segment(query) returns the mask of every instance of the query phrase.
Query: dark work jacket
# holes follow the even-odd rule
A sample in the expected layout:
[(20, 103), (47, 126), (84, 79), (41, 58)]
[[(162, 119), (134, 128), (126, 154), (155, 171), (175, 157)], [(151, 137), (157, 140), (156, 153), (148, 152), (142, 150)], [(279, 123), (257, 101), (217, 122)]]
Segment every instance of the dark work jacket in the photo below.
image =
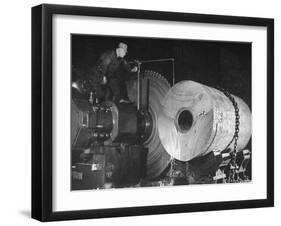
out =
[(94, 68), (93, 75), (98, 78), (98, 82), (101, 82), (104, 76), (107, 77), (108, 80), (112, 79), (127, 80), (129, 75), (128, 75), (131, 70), (131, 68), (129, 64), (122, 58), (117, 57), (115, 49), (110, 51), (104, 52), (100, 57)]

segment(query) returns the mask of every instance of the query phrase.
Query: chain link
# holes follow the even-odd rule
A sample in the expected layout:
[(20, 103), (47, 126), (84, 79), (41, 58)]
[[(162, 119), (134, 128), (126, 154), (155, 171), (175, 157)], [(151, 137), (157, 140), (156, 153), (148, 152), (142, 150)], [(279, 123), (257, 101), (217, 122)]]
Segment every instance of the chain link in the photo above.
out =
[(235, 114), (235, 131), (232, 139), (228, 144), (225, 149), (225, 150), (229, 148), (230, 145), (234, 142), (233, 146), (233, 150), (231, 158), (230, 168), (230, 172), (229, 177), (227, 180), (227, 181), (232, 182), (240, 178), (235, 179), (236, 175), (237, 177), (236, 173), (238, 166), (236, 162), (237, 150), (237, 144), (239, 137), (240, 116), (238, 105), (235, 99), (230, 92), (224, 89), (219, 87), (218, 89), (223, 92), (226, 97), (228, 97), (232, 104), (234, 108)]
[(175, 163), (175, 158), (172, 158), (170, 164), (171, 164), (170, 169), (170, 179), (174, 178)]

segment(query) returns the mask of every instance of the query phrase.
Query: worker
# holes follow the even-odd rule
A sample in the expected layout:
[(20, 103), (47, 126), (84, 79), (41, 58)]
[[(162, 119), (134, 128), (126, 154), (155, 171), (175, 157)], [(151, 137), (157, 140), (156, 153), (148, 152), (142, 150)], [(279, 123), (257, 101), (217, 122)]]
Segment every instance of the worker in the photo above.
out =
[[(112, 99), (113, 101), (122, 103), (123, 102), (127, 103), (129, 102), (126, 85), (126, 81), (128, 80), (131, 73), (133, 72), (137, 72), (138, 68), (135, 66), (131, 67), (124, 58), (126, 56), (128, 48), (127, 44), (121, 42), (116, 49), (104, 52), (100, 57), (93, 70), (90, 81), (92, 85), (96, 87), (97, 91), (96, 96), (101, 96), (98, 91), (101, 91), (101, 87), (105, 87), (107, 90), (106, 99)], [(111, 95), (111, 98), (107, 97)]]

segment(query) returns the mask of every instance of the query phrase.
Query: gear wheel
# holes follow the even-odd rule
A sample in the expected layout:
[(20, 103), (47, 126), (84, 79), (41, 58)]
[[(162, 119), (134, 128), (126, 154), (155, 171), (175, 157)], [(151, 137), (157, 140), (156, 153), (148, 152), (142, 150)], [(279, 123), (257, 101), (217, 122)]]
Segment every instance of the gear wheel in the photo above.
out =
[[(171, 160), (171, 156), (167, 153), (162, 144), (159, 137), (158, 128), (158, 116), (162, 108), (161, 104), (162, 100), (171, 87), (168, 81), (160, 74), (156, 72), (146, 70), (141, 75), (141, 86), (142, 92), (141, 101), (141, 105), (143, 108), (147, 108), (152, 118), (153, 124), (152, 131), (150, 137), (143, 143), (148, 149), (147, 165), (146, 174), (148, 179), (152, 179), (157, 177), (166, 169), (169, 164)], [(128, 94), (129, 100), (137, 104), (137, 80), (132, 80), (127, 83)]]

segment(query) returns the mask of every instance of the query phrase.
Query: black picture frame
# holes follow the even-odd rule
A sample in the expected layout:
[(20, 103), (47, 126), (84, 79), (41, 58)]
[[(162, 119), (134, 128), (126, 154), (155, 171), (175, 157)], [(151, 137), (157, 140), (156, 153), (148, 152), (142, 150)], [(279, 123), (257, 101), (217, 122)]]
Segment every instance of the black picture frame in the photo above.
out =
[[(270, 207), (274, 206), (274, 19), (260, 18), (197, 14), (138, 10), (109, 8), (57, 5), (43, 4), (32, 8), (32, 218), (42, 221), (49, 221), (114, 217), (157, 214), (162, 214), (186, 212), (222, 210), (250, 208), (265, 207)], [(116, 18), (138, 19), (187, 22), (237, 25), (258, 26), (267, 28), (267, 173), (267, 198), (263, 199), (240, 201), (234, 201), (187, 204), (176, 204), (157, 206), (153, 206), (122, 208), (101, 209), (91, 210), (56, 212), (52, 211), (52, 204), (53, 200), (52, 191), (52, 125), (53, 119), (52, 115), (53, 107), (52, 100), (53, 96), (52, 91), (53, 87), (52, 70), (52, 19), (55, 14), (71, 15), (94, 16)]]

